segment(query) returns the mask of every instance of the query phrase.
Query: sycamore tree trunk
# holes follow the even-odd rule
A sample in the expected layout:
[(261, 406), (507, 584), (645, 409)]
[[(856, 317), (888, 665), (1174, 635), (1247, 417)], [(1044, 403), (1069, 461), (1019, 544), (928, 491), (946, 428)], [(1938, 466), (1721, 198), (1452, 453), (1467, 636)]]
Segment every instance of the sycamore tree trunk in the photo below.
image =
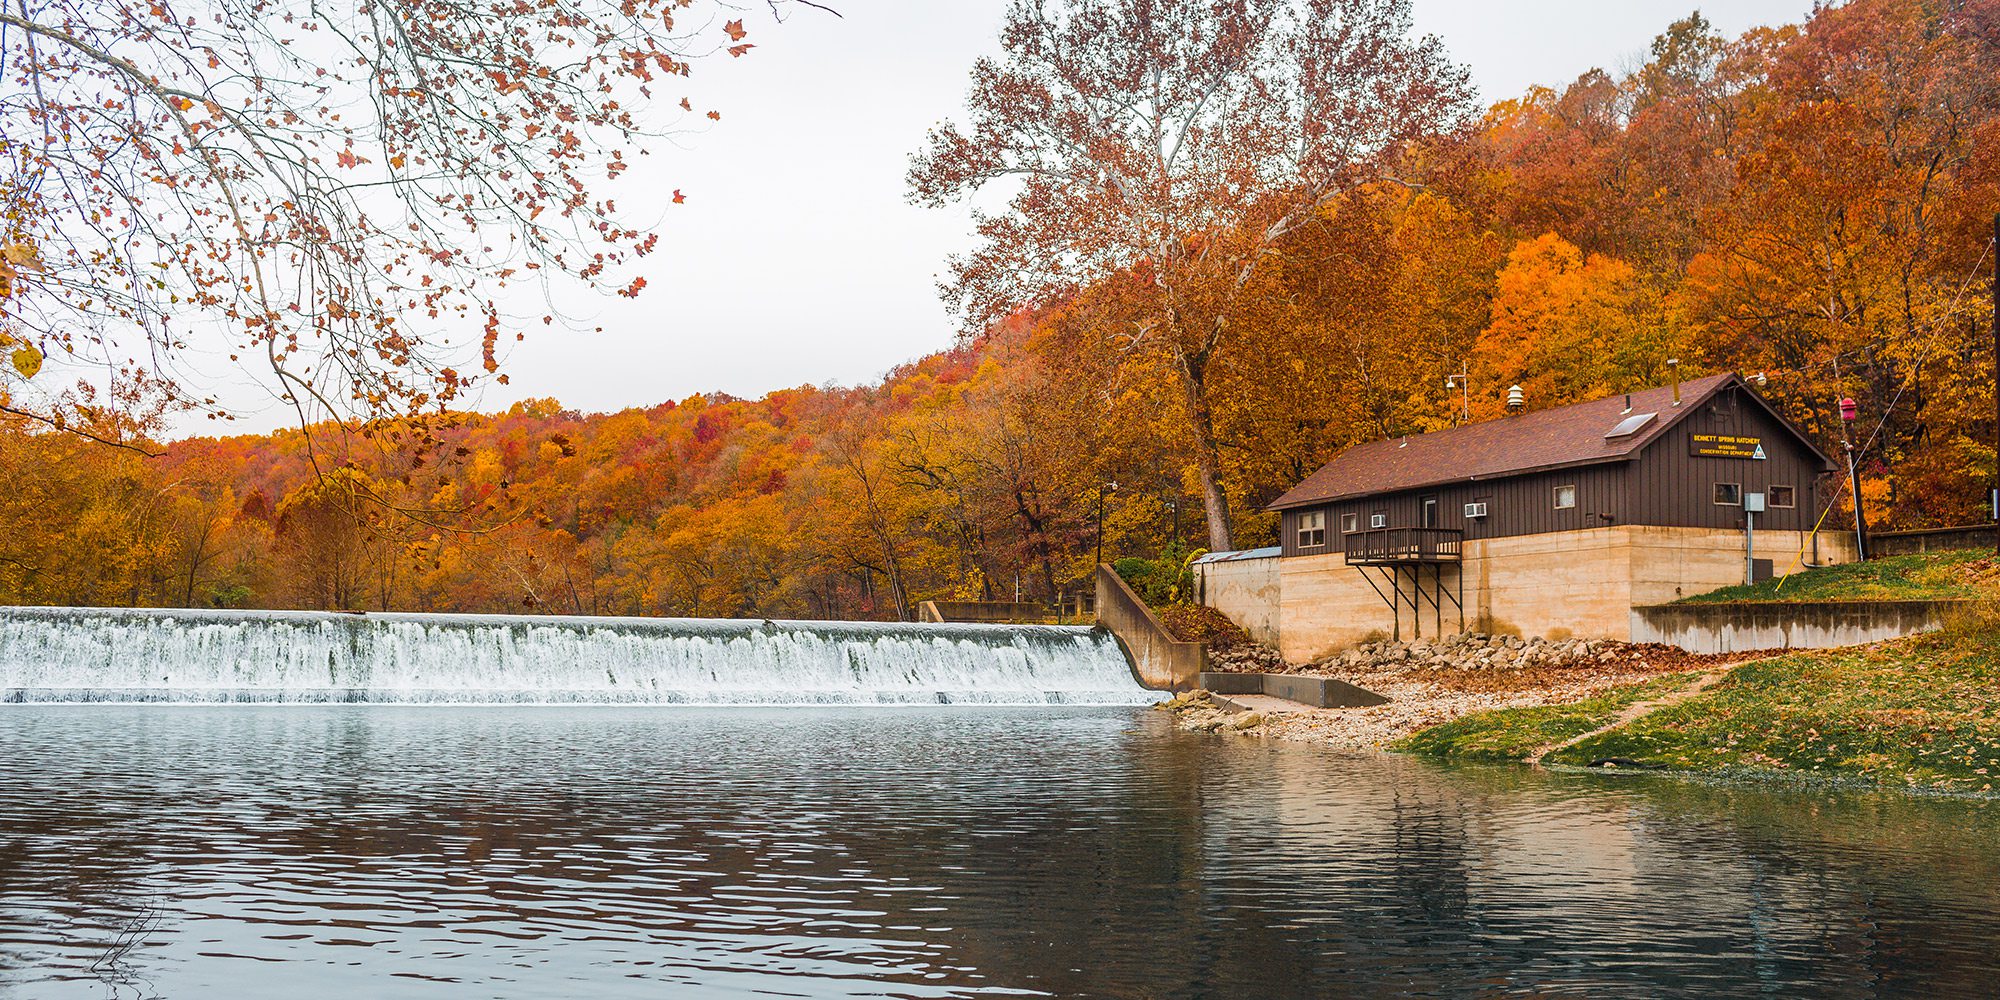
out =
[(1232, 531), (1227, 499), (1220, 482), (1220, 464), (1212, 411), (1206, 396), (1205, 386), (1208, 357), (1204, 354), (1178, 352), (1177, 365), (1195, 438), (1195, 454), (1203, 504), (1206, 516), (1210, 551), (1221, 552), (1233, 549)]

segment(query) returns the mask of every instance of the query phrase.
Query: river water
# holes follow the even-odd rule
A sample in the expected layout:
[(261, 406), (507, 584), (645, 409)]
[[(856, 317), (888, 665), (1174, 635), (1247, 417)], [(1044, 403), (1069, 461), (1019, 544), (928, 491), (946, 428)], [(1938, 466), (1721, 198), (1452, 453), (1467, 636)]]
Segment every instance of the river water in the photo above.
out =
[(1172, 731), (1160, 714), (1133, 708), (721, 708), (0, 704), (0, 998), (951, 997), (1291, 998), (1401, 996), (1991, 996), (2000, 980), (2000, 806), (1976, 802), (1429, 765), (1416, 760)]

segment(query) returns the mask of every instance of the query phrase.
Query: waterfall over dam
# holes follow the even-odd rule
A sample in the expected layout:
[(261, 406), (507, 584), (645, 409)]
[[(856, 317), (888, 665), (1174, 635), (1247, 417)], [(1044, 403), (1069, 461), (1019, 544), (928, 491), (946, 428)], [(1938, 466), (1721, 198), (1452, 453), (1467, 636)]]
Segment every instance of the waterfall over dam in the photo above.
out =
[(0, 608), (0, 702), (573, 703), (716, 705), (1139, 705), (1159, 699), (1138, 683), (1113, 637), (1086, 627), (623, 618), (127, 609)]

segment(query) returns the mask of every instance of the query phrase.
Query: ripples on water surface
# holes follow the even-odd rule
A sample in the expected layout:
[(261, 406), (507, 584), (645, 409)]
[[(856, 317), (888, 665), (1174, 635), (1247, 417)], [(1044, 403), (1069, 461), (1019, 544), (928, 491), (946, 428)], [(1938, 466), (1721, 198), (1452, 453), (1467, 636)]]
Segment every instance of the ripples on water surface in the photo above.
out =
[(1169, 732), (1153, 714), (1130, 710), (673, 710), (542, 708), (11, 706), (0, 709), (0, 997), (949, 997), (1003, 995), (1178, 997), (1815, 995), (1845, 997), (1990, 995), (2000, 978), (2000, 834), (1987, 804), (1429, 767), (1419, 762)]

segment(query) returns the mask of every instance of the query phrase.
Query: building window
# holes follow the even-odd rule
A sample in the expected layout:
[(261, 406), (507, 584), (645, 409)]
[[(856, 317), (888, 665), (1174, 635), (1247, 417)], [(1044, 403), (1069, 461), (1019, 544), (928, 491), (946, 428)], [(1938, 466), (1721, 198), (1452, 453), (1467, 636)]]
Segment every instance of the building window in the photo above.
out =
[(1346, 513), (1341, 516), (1341, 529), (1343, 533), (1353, 533), (1359, 530), (1359, 517), (1358, 513)]
[(1302, 549), (1322, 546), (1326, 543), (1325, 512), (1313, 511), (1300, 514), (1298, 528), (1298, 544)]
[(1554, 487), (1554, 496), (1553, 501), (1555, 509), (1574, 509), (1577, 505), (1577, 489), (1575, 485), (1563, 485)]
[(1387, 524), (1387, 516), (1386, 512), (1375, 512), (1370, 515), (1370, 527), (1374, 529), (1386, 528)]
[(1791, 486), (1771, 486), (1768, 492), (1768, 505), (1772, 508), (1792, 508), (1796, 507), (1795, 488)]
[(1715, 505), (1734, 506), (1740, 506), (1742, 502), (1742, 492), (1740, 483), (1715, 483), (1713, 493), (1713, 501)]

